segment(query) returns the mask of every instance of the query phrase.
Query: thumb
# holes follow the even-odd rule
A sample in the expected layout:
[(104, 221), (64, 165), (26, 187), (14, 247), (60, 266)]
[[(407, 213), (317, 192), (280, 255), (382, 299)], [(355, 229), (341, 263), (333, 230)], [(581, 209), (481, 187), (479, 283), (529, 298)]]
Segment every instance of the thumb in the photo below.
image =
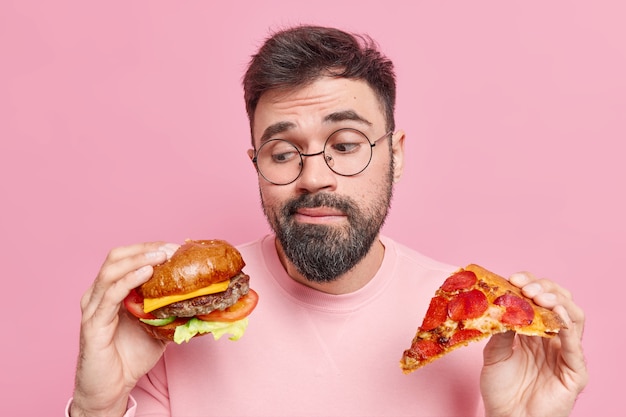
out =
[(491, 365), (508, 359), (513, 353), (513, 347), (515, 339), (515, 332), (511, 331), (493, 335), (483, 350), (483, 355), (484, 365)]

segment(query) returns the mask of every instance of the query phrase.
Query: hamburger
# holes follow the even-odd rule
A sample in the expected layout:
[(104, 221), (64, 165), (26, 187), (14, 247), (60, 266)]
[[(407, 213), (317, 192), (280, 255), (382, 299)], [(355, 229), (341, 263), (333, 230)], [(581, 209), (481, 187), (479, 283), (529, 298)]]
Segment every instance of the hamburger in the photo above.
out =
[(249, 287), (249, 276), (242, 271), (245, 264), (238, 250), (227, 242), (222, 240), (187, 240), (167, 261), (159, 265), (154, 266), (153, 275), (148, 281), (131, 291), (124, 301), (125, 308), (141, 322), (142, 326), (155, 338), (178, 343), (187, 342), (196, 335), (212, 334), (216, 340), (225, 334), (230, 334), (230, 340), (237, 340), (243, 335), (248, 323), (247, 317), (256, 307), (258, 300), (258, 294)]

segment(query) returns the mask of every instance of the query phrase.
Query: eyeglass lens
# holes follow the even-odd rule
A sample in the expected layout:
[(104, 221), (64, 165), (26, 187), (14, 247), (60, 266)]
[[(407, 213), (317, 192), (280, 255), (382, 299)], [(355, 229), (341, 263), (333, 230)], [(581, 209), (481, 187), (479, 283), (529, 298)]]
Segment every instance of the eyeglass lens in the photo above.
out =
[(303, 157), (311, 157), (322, 153), (326, 163), (331, 170), (340, 175), (347, 176), (355, 175), (363, 171), (368, 165), (372, 156), (372, 146), (365, 134), (357, 130), (348, 128), (338, 130), (329, 136), (325, 144), (323, 152), (317, 153), (303, 154), (295, 145), (288, 141), (280, 139), (273, 139), (266, 142), (257, 151), (256, 160), (257, 168), (262, 176), (268, 181), (278, 185), (291, 183), (299, 177), (303, 166)]

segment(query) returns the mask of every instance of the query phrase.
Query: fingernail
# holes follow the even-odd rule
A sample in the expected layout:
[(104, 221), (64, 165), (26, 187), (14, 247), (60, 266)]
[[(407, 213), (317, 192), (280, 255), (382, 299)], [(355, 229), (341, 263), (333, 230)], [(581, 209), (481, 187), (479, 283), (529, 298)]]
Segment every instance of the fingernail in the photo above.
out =
[(526, 274), (520, 273), (515, 273), (511, 275), (509, 279), (513, 284), (518, 286), (522, 286), (529, 282), (529, 278)]
[(156, 250), (158, 251), (153, 251), (145, 253), (145, 257), (149, 259), (153, 259), (158, 258), (163, 256), (164, 251), (162, 250)]
[(540, 284), (536, 283), (532, 283), (523, 287), (523, 291), (525, 295), (532, 298), (538, 294), (542, 291), (542, 288)]
[(556, 299), (556, 295), (552, 293), (544, 293), (539, 296), (540, 300), (540, 302), (544, 303), (549, 304), (553, 303)]
[(167, 243), (158, 248), (160, 249), (159, 250), (166, 253), (168, 259), (172, 257), (174, 253), (178, 250), (179, 246), (179, 245), (172, 243)]
[(143, 266), (137, 269), (135, 272), (138, 276), (142, 276), (146, 275), (151, 274), (152, 268), (151, 266), (147, 265), (145, 266)]

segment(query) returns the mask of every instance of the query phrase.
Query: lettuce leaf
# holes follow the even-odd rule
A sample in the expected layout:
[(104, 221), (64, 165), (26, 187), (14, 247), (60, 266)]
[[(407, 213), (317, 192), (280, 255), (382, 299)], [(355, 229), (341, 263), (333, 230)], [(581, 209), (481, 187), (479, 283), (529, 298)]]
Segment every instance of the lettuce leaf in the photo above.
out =
[(195, 318), (191, 318), (186, 324), (178, 326), (175, 330), (173, 341), (180, 345), (183, 342), (187, 342), (197, 334), (212, 333), (215, 340), (219, 339), (225, 334), (230, 334), (229, 339), (235, 341), (241, 338), (248, 324), (248, 319), (247, 317), (234, 322), (217, 322), (205, 321)]

